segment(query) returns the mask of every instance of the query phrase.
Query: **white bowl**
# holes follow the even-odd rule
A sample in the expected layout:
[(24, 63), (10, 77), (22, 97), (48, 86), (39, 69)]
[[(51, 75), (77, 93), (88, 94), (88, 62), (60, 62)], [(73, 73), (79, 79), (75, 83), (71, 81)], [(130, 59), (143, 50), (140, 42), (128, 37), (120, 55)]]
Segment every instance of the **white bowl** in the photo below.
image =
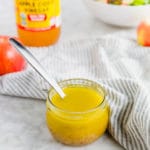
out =
[(106, 23), (113, 25), (129, 27), (133, 27), (138, 25), (141, 21), (149, 18), (150, 20), (150, 5), (133, 6), (119, 5), (115, 5), (104, 3), (99, 1), (91, 0), (83, 0), (86, 5), (91, 13), (97, 18)]

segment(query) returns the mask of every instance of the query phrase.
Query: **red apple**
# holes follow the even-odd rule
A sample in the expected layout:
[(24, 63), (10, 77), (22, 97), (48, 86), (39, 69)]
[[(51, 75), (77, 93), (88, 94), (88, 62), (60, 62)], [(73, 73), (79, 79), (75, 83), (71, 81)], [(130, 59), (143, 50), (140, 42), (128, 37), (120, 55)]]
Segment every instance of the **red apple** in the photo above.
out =
[(144, 21), (140, 23), (137, 29), (137, 40), (140, 45), (145, 46), (150, 46), (150, 21)]
[(9, 40), (10, 37), (8, 36), (0, 36), (0, 75), (3, 75), (8, 73), (20, 71), (24, 69), (26, 65), (26, 62), (24, 58), (19, 54), (15, 48), (10, 45)]

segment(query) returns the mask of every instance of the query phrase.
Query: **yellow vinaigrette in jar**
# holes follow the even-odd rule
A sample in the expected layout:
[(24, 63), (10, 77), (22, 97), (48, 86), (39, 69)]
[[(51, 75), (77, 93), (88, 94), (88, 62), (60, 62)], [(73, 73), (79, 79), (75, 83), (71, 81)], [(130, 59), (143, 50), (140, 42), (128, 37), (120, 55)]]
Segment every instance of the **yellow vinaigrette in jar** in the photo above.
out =
[(108, 106), (105, 100), (105, 93), (100, 85), (92, 81), (87, 80), (83, 79), (70, 79), (72, 80), (67, 80), (60, 83), (60, 85), (63, 89), (66, 95), (64, 99), (63, 99), (53, 90), (51, 90), (48, 96), (47, 103), (46, 119), (48, 127), (55, 139), (61, 142), (62, 143), (70, 145), (82, 145), (90, 143), (94, 141), (100, 137), (105, 131), (107, 127), (108, 123), (109, 115), (109, 111)]

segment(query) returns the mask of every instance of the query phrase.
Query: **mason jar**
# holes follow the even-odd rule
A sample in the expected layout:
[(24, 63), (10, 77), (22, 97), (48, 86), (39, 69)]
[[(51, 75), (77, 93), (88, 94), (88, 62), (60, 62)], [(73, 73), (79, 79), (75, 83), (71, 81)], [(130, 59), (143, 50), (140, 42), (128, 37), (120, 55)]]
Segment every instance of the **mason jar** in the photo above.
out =
[[(51, 89), (48, 94), (46, 105), (46, 120), (48, 128), (55, 139), (60, 142), (64, 144), (71, 145), (83, 145), (88, 144), (94, 141), (104, 134), (107, 128), (109, 117), (109, 108), (105, 98), (106, 93), (105, 92), (102, 86), (95, 82), (89, 80), (83, 79), (70, 79), (60, 82), (59, 84), (64, 91), (65, 91), (66, 88), (79, 88), (77, 87), (85, 88), (91, 90), (91, 89), (99, 95), (101, 96), (102, 100), (99, 104), (92, 108), (84, 111), (73, 111), (64, 109), (54, 104), (52, 98), (57, 94), (54, 89)], [(90, 98), (91, 102), (93, 101), (92, 97), (91, 99)], [(70, 105), (72, 104), (70, 101)], [(81, 102), (82, 104), (82, 99)]]

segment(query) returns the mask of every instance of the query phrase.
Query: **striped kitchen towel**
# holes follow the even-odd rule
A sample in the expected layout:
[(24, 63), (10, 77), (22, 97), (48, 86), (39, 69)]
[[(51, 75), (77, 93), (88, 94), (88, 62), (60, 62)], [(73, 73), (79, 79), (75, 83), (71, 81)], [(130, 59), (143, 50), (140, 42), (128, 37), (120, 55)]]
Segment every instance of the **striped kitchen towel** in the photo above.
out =
[[(70, 78), (85, 78), (97, 81), (104, 87), (107, 92), (107, 98), (111, 111), (108, 130), (115, 140), (128, 150), (150, 150), (150, 77), (150, 48), (146, 48), (138, 46), (134, 38), (127, 34), (121, 33), (122, 34), (106, 35), (106, 36), (93, 39), (74, 40), (58, 44), (52, 47), (38, 48), (30, 48), (32, 53), (37, 57), (49, 73), (58, 81)], [(21, 72), (5, 75), (0, 77), (0, 92), (1, 94), (35, 98), (40, 99), (46, 99), (47, 93), (49, 86), (28, 64), (27, 70)]]

